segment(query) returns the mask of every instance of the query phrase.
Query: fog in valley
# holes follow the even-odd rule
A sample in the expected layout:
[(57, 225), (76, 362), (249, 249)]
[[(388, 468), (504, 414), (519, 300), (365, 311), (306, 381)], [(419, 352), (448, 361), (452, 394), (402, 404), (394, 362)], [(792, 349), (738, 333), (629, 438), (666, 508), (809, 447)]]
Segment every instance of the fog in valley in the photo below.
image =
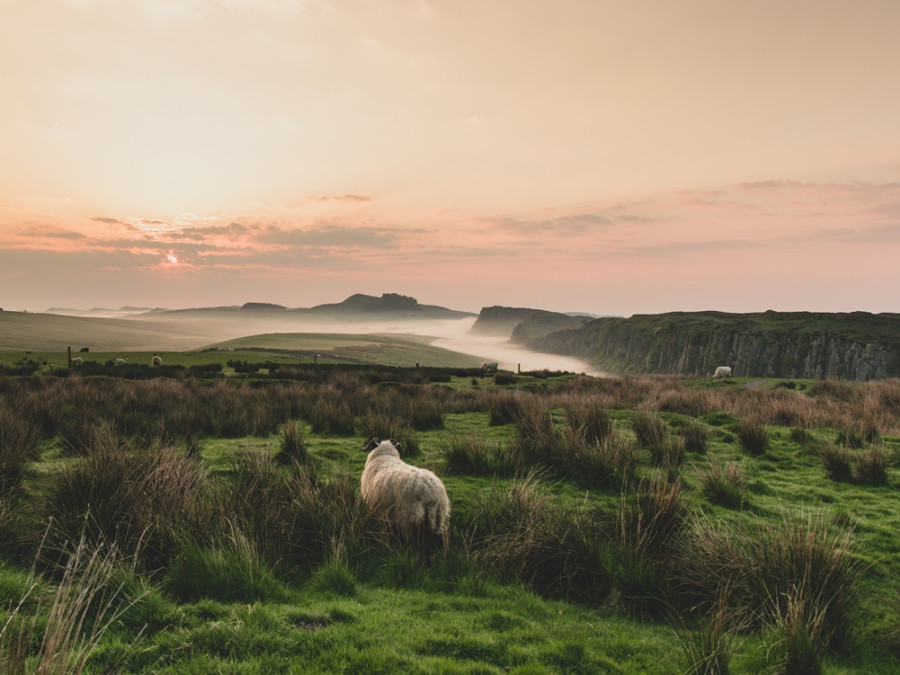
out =
[(433, 346), (474, 356), (483, 361), (497, 361), (501, 369), (513, 371), (555, 370), (598, 375), (604, 374), (589, 364), (574, 358), (530, 351), (502, 337), (471, 334), (477, 316), (449, 320), (427, 319), (400, 319), (372, 320), (356, 315), (347, 318), (319, 317), (304, 312), (254, 312), (225, 309), (204, 309), (200, 310), (138, 312), (128, 315), (120, 314), (118, 318), (144, 326), (152, 325), (169, 333), (168, 345), (183, 350), (200, 349), (223, 341), (255, 335), (285, 333), (358, 334), (389, 334), (412, 335), (431, 338)]

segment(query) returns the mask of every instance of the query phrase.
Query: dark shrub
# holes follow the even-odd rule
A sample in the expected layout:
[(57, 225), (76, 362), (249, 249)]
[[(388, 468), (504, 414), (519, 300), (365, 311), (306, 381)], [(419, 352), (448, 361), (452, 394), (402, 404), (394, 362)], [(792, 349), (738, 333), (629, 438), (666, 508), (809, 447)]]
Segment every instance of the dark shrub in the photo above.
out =
[(828, 443), (823, 446), (820, 451), (820, 457), (827, 477), (832, 480), (849, 482), (852, 476), (851, 465), (851, 457), (849, 448)]
[(730, 461), (723, 464), (716, 461), (711, 461), (708, 469), (697, 472), (702, 492), (709, 502), (730, 508), (738, 508), (742, 506), (746, 489), (746, 479), (744, 473), (744, 467), (742, 463)]
[(666, 436), (666, 426), (664, 421), (656, 415), (643, 411), (639, 411), (632, 418), (632, 427), (638, 442), (642, 447), (651, 448), (661, 446)]
[(857, 451), (854, 456), (854, 461), (856, 472), (856, 482), (863, 484), (879, 486), (887, 485), (888, 480), (887, 471), (887, 454), (882, 447), (874, 447), (864, 450)]
[(481, 475), (512, 476), (517, 468), (509, 451), (501, 441), (490, 441), (482, 437), (471, 434), (465, 436), (457, 434), (441, 440), (441, 448), (445, 461), (445, 472), (452, 474)]
[(697, 422), (690, 422), (680, 430), (680, 434), (684, 440), (685, 451), (703, 454), (707, 451), (707, 439), (708, 435), (705, 427)]
[(638, 485), (632, 492), (622, 494), (614, 528), (617, 547), (616, 584), (626, 609), (642, 616), (662, 616), (668, 605), (668, 569), (672, 552), (677, 545), (685, 526), (688, 510), (680, 480), (670, 481), (654, 478)]
[(488, 404), (488, 410), (490, 417), (490, 426), (497, 426), (512, 423), (519, 413), (520, 403), (520, 398), (515, 392), (491, 392)]
[(41, 439), (41, 430), (27, 419), (0, 404), (0, 498), (20, 486), (24, 469), (28, 462), (36, 458), (38, 446)]
[(751, 455), (760, 455), (765, 452), (768, 442), (768, 434), (764, 425), (756, 421), (746, 420), (742, 420), (738, 425), (735, 432), (742, 449), (747, 453)]
[(518, 380), (517, 376), (513, 373), (505, 371), (498, 371), (494, 376), (494, 383), (497, 385), (508, 385), (516, 383)]
[(565, 408), (567, 420), (571, 429), (584, 445), (600, 445), (615, 431), (615, 425), (607, 410), (597, 404), (581, 406), (570, 405)]
[(580, 600), (584, 602), (600, 602), (608, 595), (611, 585), (603, 549), (598, 546), (595, 526), (589, 515), (565, 513), (554, 507), (549, 494), (532, 473), (522, 479), (516, 480), (506, 488), (496, 487), (480, 495), (476, 502), (458, 516), (467, 535), (466, 547), (473, 552), (476, 562), (484, 571), (502, 581), (523, 583), (546, 595)]
[(187, 533), (206, 530), (206, 512), (202, 495), (204, 476), (198, 465), (179, 450), (156, 445), (140, 450), (129, 449), (109, 427), (97, 427), (85, 456), (61, 467), (51, 476), (46, 496), (46, 511), (54, 520), (53, 538), (62, 549), (65, 541), (77, 541), (83, 531), (88, 541), (115, 542), (121, 551), (140, 558), (152, 570), (164, 565), (177, 548), (177, 544)]

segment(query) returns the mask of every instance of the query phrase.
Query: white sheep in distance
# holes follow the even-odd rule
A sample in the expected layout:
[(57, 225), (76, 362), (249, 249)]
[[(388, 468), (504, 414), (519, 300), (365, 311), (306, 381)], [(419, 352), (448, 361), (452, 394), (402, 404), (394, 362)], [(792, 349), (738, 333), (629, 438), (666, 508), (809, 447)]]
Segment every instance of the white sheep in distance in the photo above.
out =
[(116, 366), (120, 366), (125, 365), (127, 364), (127, 360), (123, 358), (117, 358), (113, 361)]
[(160, 356), (156, 355), (155, 354), (152, 358), (152, 365), (155, 366), (160, 366), (162, 365), (162, 361)]
[(715, 378), (726, 378), (731, 377), (732, 373), (731, 367), (725, 366), (720, 366), (716, 368), (715, 372), (712, 377)]
[(450, 507), (450, 503), (443, 483), (433, 472), (406, 464), (400, 457), (396, 444), (392, 441), (372, 438), (364, 448), (369, 452), (361, 478), (361, 494), (366, 503), (383, 518), (393, 531), (403, 542), (421, 547), (439, 542), (443, 550), (447, 550)]
[(70, 365), (74, 366), (78, 366), (83, 365), (83, 358), (79, 357), (73, 357), (72, 359), (71, 357)]
[(497, 372), (499, 363), (495, 361), (486, 361), (482, 363), (481, 368), (484, 372)]

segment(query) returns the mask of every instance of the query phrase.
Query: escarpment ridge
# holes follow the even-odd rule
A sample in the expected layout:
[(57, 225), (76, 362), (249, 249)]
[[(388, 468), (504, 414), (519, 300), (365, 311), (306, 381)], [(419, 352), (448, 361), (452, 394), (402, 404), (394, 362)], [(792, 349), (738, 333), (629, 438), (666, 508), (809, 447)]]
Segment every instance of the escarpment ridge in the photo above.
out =
[(714, 311), (686, 312), (599, 318), (570, 317), (582, 324), (556, 330), (539, 330), (550, 325), (548, 317), (526, 312), (510, 333), (512, 340), (530, 349), (584, 359), (609, 373), (626, 374), (649, 373), (710, 376), (717, 366), (728, 365), (736, 377), (829, 378), (866, 381), (900, 376), (900, 314), (856, 312), (847, 313), (779, 312), (769, 310), (761, 313), (731, 313)]

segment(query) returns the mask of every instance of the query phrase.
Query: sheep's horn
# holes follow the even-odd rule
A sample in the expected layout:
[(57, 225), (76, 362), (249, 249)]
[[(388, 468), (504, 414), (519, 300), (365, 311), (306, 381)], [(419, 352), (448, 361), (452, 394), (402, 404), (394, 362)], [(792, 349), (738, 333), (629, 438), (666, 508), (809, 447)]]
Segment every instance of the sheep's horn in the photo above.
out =
[(381, 443), (381, 439), (377, 437), (374, 437), (368, 441), (364, 447), (364, 452), (368, 452), (375, 448)]

